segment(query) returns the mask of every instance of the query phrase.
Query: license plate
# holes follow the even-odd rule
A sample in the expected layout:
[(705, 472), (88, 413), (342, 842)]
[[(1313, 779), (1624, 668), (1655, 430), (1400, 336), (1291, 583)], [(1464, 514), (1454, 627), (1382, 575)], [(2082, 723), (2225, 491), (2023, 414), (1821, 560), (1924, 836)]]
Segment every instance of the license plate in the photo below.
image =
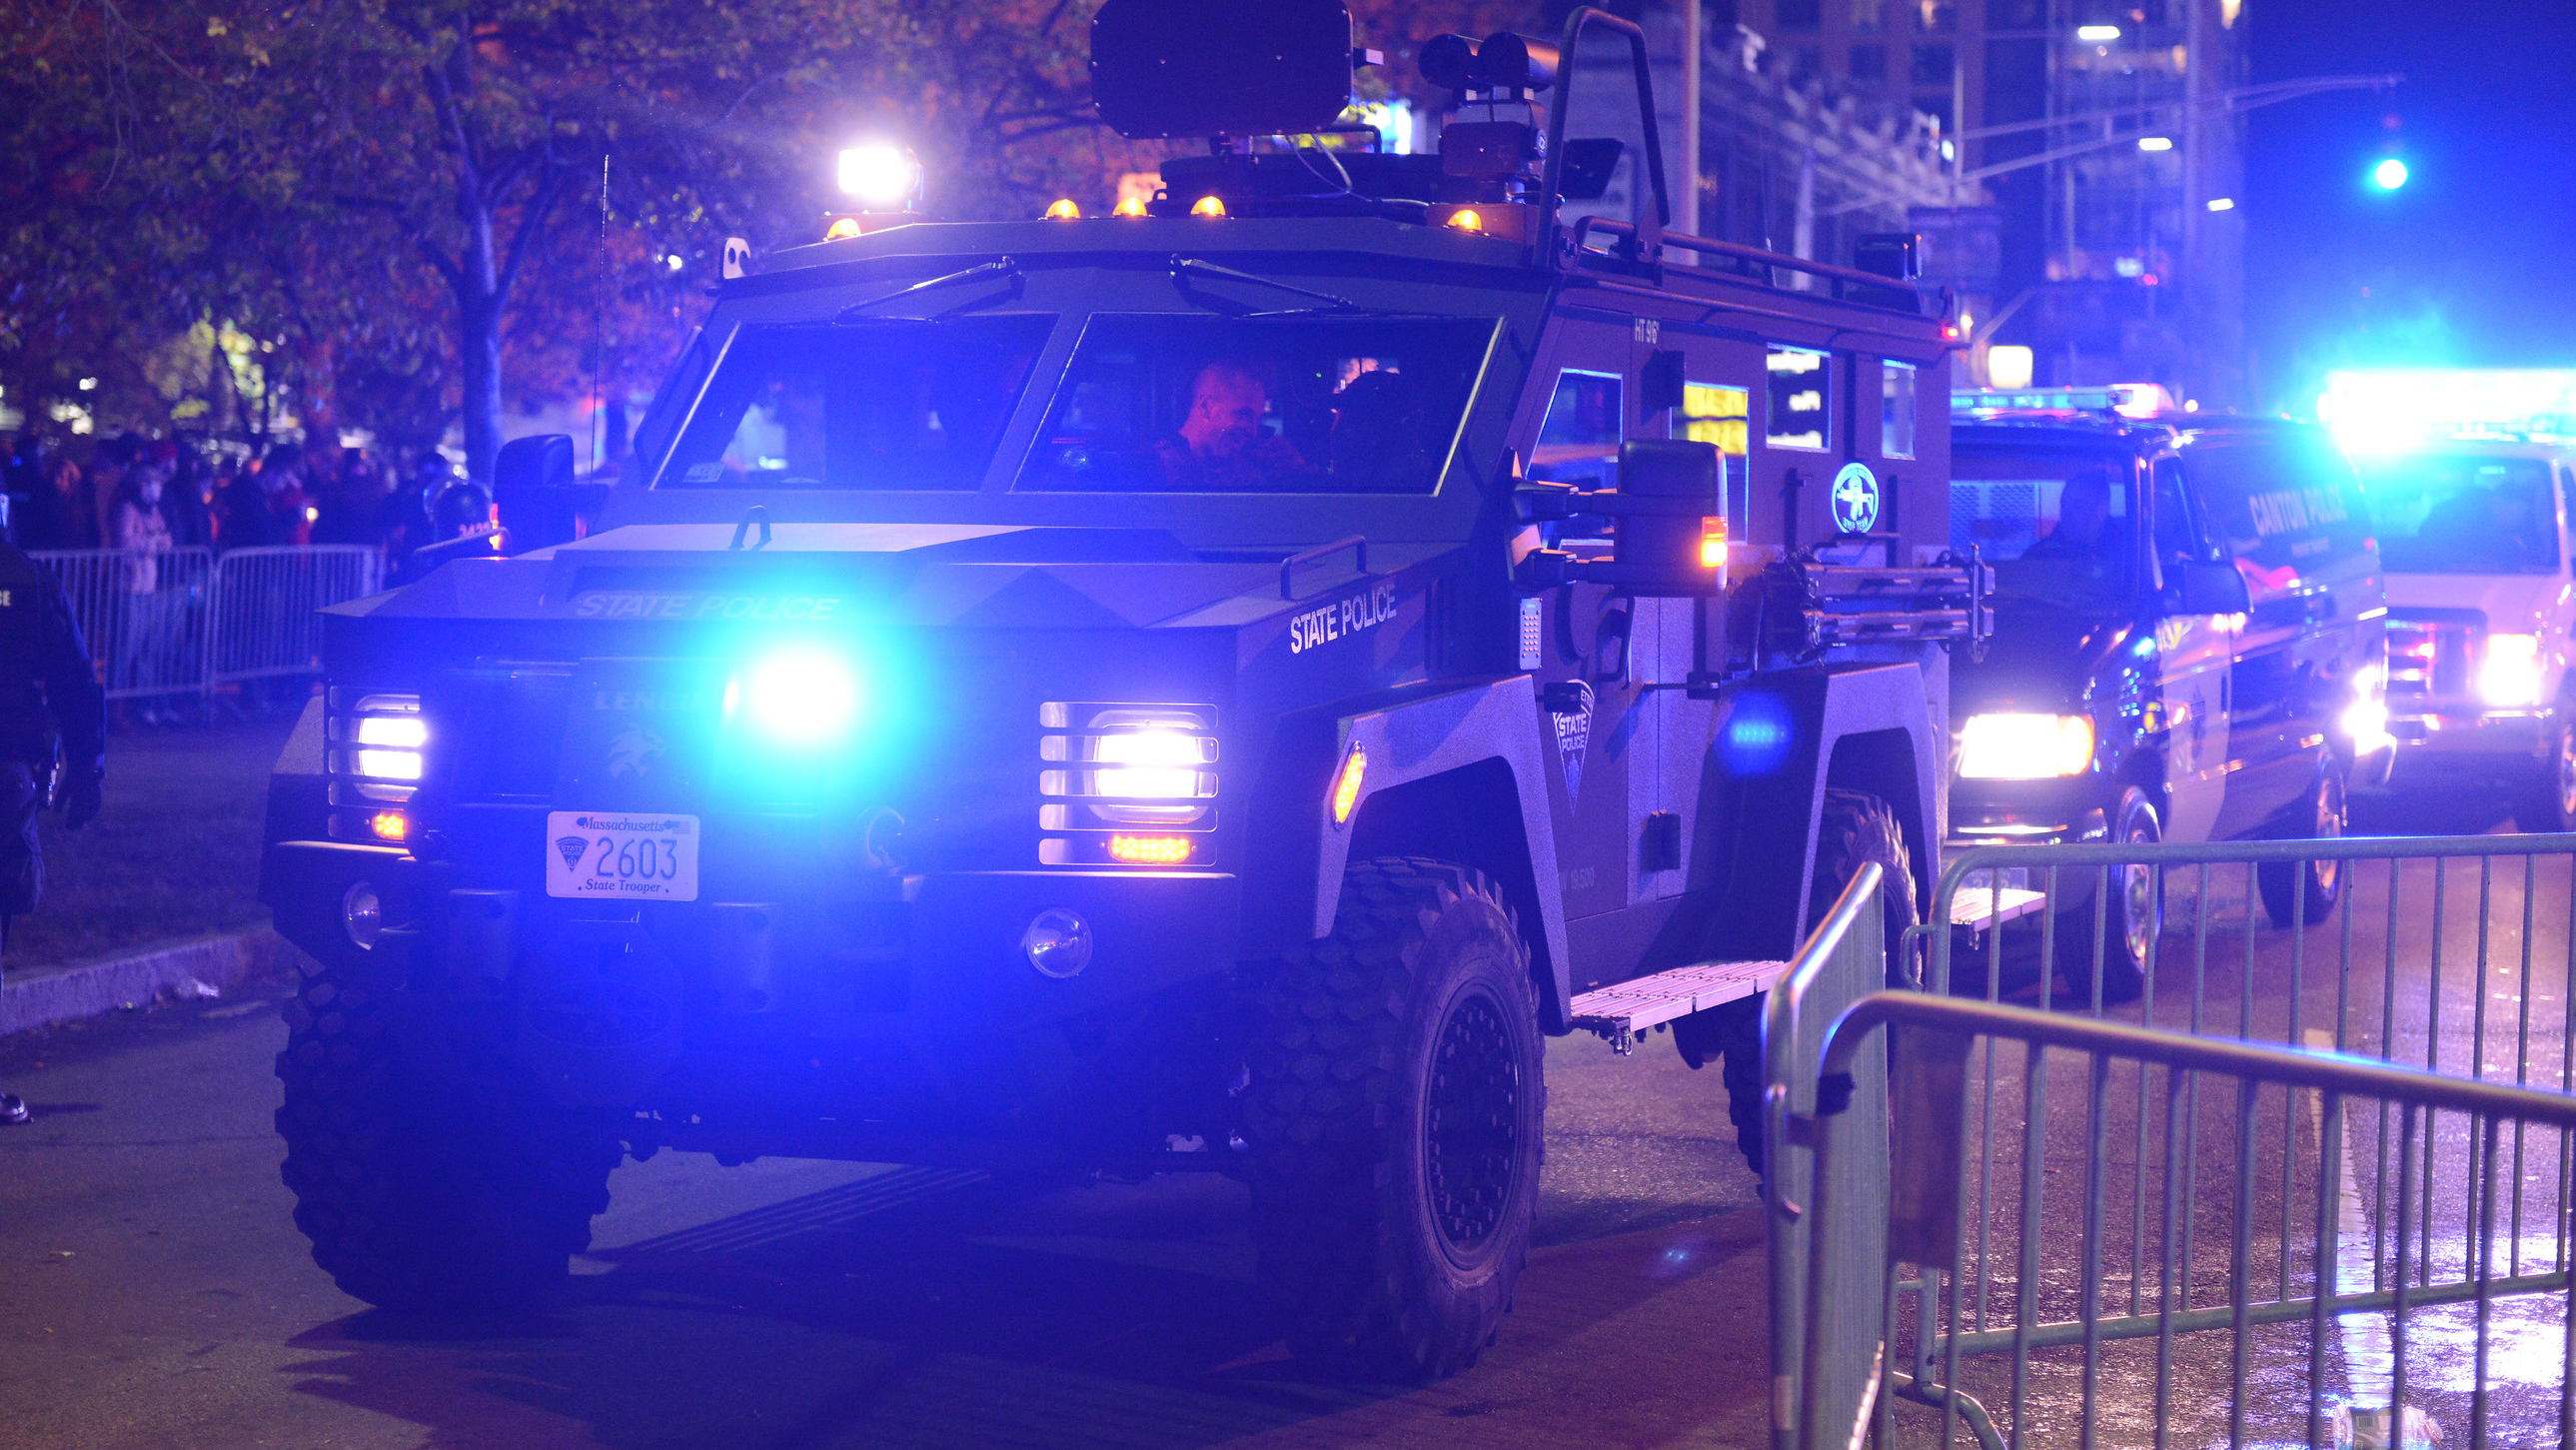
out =
[(550, 812), (545, 865), (549, 897), (692, 901), (698, 898), (699, 819), (688, 815), (586, 812)]

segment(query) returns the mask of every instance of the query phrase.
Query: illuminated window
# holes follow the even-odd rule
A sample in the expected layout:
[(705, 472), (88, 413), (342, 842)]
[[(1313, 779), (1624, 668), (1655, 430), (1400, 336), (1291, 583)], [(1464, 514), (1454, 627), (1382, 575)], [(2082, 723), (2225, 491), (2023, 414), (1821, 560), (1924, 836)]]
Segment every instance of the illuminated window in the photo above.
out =
[(1776, 346), (1766, 353), (1766, 444), (1772, 447), (1823, 451), (1827, 446), (1828, 406), (1831, 372), (1829, 355), (1819, 351)]
[(1914, 365), (1893, 360), (1882, 360), (1882, 423), (1881, 456), (1893, 459), (1915, 458), (1917, 407), (1917, 371)]
[(1691, 441), (1713, 444), (1720, 451), (1725, 481), (1724, 509), (1730, 537), (1746, 539), (1750, 528), (1747, 457), (1749, 450), (1749, 390), (1740, 387), (1696, 382), (1684, 385), (1683, 436)]
[(1850, 0), (1850, 27), (1854, 32), (1874, 33), (1882, 30), (1884, 26), (1884, 0)]

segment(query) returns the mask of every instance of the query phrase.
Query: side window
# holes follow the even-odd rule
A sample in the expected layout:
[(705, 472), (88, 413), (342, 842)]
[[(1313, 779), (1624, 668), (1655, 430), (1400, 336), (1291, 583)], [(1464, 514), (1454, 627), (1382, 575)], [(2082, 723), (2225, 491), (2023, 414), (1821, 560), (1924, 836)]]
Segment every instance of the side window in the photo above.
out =
[(1561, 371), (1527, 469), (1533, 479), (1580, 484), (1593, 489), (1615, 487), (1618, 452), (1624, 435), (1623, 380), (1617, 374), (1570, 368)]
[(1769, 447), (1821, 451), (1828, 448), (1831, 359), (1827, 353), (1801, 348), (1773, 347), (1767, 351), (1765, 438)]
[(1889, 359), (1881, 361), (1882, 388), (1881, 457), (1893, 459), (1915, 458), (1917, 413), (1917, 369), (1911, 364)]
[(2208, 544), (2199, 519), (2199, 511), (2192, 505), (2179, 460), (2167, 457), (2156, 461), (2153, 466), (2155, 548), (2160, 567), (2166, 568), (2189, 563), (2224, 562), (2224, 555)]
[(1749, 537), (1749, 389), (1719, 384), (1689, 382), (1684, 389), (1684, 437), (1690, 441), (1713, 444), (1720, 452), (1725, 473), (1725, 506), (1728, 537), (1740, 541)]
[(2257, 604), (2347, 576), (2374, 573), (2366, 513), (2358, 506), (2359, 487), (2347, 462), (2320, 440), (2290, 440), (2193, 449), (2189, 455), (2189, 474), (2207, 535), (2224, 541)]

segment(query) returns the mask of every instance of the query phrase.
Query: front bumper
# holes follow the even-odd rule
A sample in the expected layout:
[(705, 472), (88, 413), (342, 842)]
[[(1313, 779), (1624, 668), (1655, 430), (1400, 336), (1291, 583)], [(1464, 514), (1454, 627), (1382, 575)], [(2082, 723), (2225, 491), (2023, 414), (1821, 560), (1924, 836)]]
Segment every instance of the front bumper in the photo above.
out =
[(2546, 762), (2559, 722), (2558, 710), (2547, 708), (2486, 708), (2465, 702), (2390, 715), (2387, 729), (2393, 741), (2392, 783), (2397, 786), (2442, 779), (2513, 776)]
[[(1210, 1043), (1235, 959), (1240, 883), (1230, 874), (1114, 871), (982, 872), (905, 876), (872, 895), (638, 905), (566, 900), (482, 885), (458, 866), (420, 863), (399, 850), (293, 840), (271, 846), (267, 873), (279, 931), (302, 949), (397, 993), (424, 1060), (470, 1076), (497, 1053), (564, 1105), (770, 1121), (865, 1120), (933, 1136), (1091, 1136), (1155, 1091), (1154, 1075)], [(1052, 907), (1077, 911), (1091, 926), (1095, 950), (1087, 967), (1069, 979), (1039, 974), (1020, 947), (1031, 918)], [(360, 880), (377, 888), (392, 928), (365, 950), (345, 930), (341, 903)]]

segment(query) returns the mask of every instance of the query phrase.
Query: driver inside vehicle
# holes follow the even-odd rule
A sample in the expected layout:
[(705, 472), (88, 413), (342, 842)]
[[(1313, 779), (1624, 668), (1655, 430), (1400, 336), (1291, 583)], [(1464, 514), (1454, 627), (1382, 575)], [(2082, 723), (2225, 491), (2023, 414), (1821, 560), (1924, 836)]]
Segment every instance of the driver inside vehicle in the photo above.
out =
[(1168, 487), (1193, 490), (1274, 489), (1287, 480), (1314, 474), (1314, 468), (1287, 439), (1262, 427), (1271, 409), (1268, 386), (1249, 364), (1222, 359), (1205, 364), (1194, 380), (1188, 414), (1178, 430), (1152, 445)]
[(2110, 520), (2110, 483), (2100, 472), (2090, 472), (2066, 480), (2060, 495), (2058, 520), (2053, 531), (2030, 545), (2021, 556), (2024, 560), (2057, 560), (2101, 564), (2104, 536)]

